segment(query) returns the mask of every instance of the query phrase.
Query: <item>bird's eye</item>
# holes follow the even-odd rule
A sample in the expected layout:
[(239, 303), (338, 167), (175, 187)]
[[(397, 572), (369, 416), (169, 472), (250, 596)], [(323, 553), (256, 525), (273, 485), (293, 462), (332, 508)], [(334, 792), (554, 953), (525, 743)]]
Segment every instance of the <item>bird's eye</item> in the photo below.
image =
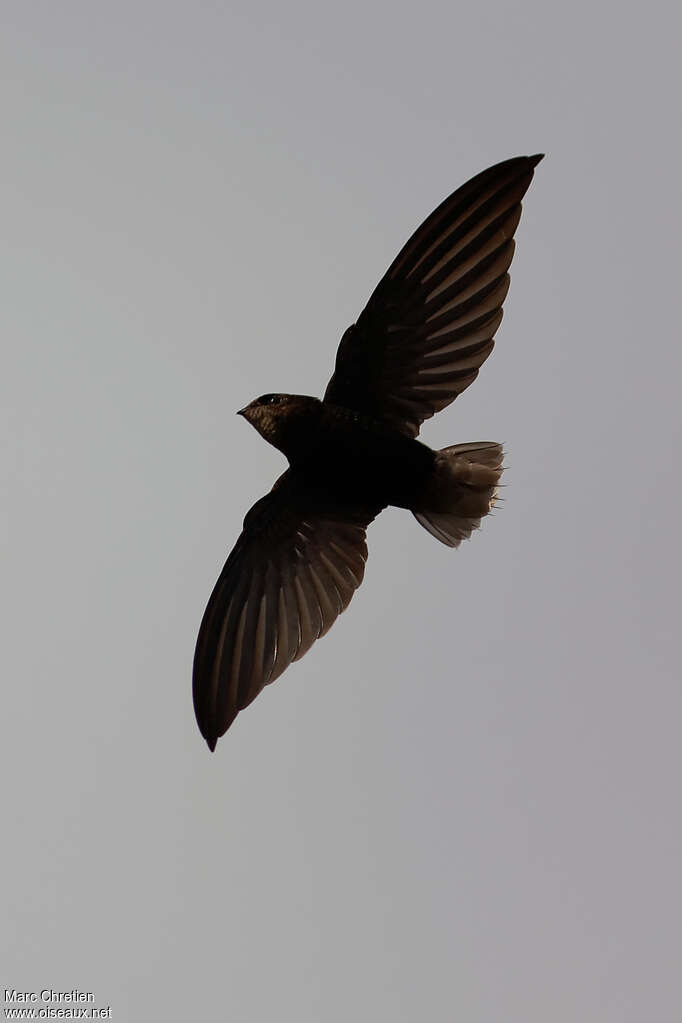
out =
[(258, 400), (258, 404), (263, 405), (274, 404), (280, 402), (281, 396), (277, 394), (267, 394), (262, 396)]

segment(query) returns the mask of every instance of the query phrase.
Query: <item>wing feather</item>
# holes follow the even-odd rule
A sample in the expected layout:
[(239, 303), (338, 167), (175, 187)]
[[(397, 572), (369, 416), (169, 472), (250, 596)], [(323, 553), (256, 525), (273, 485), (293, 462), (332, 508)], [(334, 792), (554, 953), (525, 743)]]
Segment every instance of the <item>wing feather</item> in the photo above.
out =
[(541, 156), (515, 158), (487, 169), (456, 191), (435, 210), (407, 242), (375, 290), (355, 325), (347, 330), (338, 349), (335, 371), (325, 392), (325, 400), (378, 419), (415, 438), (422, 422), (450, 403), (472, 383), (494, 346), (494, 335), (502, 319), (502, 308), (509, 286), (508, 272), (514, 254), (514, 234), (521, 216), (521, 202)]
[(304, 481), (294, 470), (288, 470), (266, 497), (257, 502), (245, 518), (244, 529), (217, 582), (205, 612), (197, 641), (193, 678), (194, 703), (198, 724), (211, 749), (242, 709), (295, 660), (301, 658), (347, 606), (362, 580), (367, 554), (365, 530), (380, 508), (342, 508)]

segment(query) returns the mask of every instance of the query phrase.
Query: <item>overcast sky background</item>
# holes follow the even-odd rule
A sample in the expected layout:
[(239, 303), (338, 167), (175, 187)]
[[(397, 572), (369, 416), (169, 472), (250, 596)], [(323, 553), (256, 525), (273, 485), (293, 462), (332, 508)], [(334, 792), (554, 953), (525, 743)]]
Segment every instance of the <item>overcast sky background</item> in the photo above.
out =
[[(680, 785), (680, 350), (678, 301), (680, 237), (679, 17), (670, 3), (485, 3), (218, 4), (5, 2), (2, 9), (2, 423), (3, 819), (0, 984), (24, 990), (81, 988), (121, 1021), (202, 1019), (240, 1023), (455, 1020), (465, 1023), (664, 1023), (679, 1019), (682, 937)], [(411, 231), (454, 188), (494, 161), (546, 151), (524, 205), (506, 312), (494, 354), (465, 396), (426, 425), (421, 437), (433, 446), (486, 438), (506, 442), (505, 506), (457, 553), (438, 545), (405, 511), (389, 510), (370, 528), (366, 582), (332, 632), (246, 711), (211, 756), (194, 723), (189, 680), (196, 633), (211, 588), (250, 505), (270, 487), (284, 460), (233, 412), (259, 393), (277, 389), (322, 394), (340, 338)]]

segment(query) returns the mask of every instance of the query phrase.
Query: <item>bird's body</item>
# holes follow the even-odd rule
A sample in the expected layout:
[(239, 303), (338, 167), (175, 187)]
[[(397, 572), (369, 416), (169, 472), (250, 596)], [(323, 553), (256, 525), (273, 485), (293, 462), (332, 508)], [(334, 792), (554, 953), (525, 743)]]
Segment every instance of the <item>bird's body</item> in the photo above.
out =
[(251, 402), (240, 413), (289, 460), (289, 468), (245, 517), (243, 530), (215, 586), (202, 621), (194, 661), (194, 701), (198, 724), (211, 749), (239, 713), (332, 625), (362, 581), (367, 553), (365, 534), (368, 524), (388, 505), (408, 509), (435, 538), (453, 548), (471, 534), (492, 507), (502, 469), (502, 447), (493, 441), (461, 444), (435, 451), (416, 439), (421, 423), (454, 400), (474, 380), (493, 347), (493, 338), (501, 319), (522, 199), (540, 157), (518, 157), (484, 171), (446, 199), (410, 238), (339, 345), (335, 370), (322, 400), (303, 395), (267, 394)]
[(435, 453), (424, 444), (358, 412), (311, 397), (299, 395), (279, 395), (277, 404), (248, 407), (241, 412), (267, 440), (285, 454), (291, 465), (314, 485), (331, 494), (382, 508), (391, 505), (404, 508), (412, 508), (426, 484), (435, 463)]

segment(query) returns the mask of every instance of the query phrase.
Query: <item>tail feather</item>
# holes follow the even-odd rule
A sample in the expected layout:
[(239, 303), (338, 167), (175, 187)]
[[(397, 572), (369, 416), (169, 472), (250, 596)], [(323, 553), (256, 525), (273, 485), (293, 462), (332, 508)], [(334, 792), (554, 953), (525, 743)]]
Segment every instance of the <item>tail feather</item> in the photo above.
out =
[(456, 547), (478, 527), (482, 518), (494, 507), (497, 494), (497, 486), (502, 473), (503, 450), (501, 445), (494, 442), (478, 442), (451, 446), (443, 449), (437, 453), (434, 475), (421, 497), (420, 507), (413, 509), (413, 513), (422, 526), (441, 542), (451, 547)]

